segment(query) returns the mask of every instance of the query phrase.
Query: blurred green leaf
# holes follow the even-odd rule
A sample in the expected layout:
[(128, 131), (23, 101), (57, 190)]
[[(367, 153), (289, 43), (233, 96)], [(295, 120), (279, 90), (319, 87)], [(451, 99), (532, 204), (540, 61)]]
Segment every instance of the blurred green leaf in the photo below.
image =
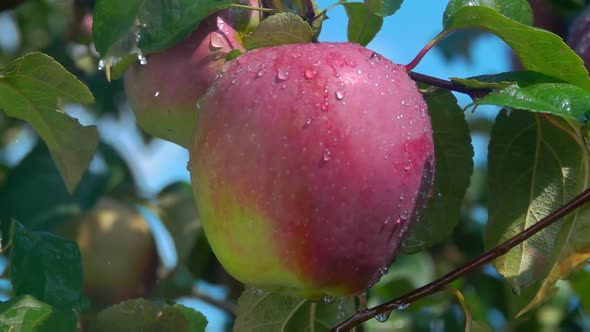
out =
[(369, 293), (370, 297), (377, 296), (383, 300), (390, 300), (398, 297), (435, 279), (435, 274), (434, 263), (431, 256), (427, 252), (422, 252), (414, 255), (399, 255), (394, 262), (389, 268), (389, 272), (382, 277), (379, 282), (370, 288)]
[(49, 230), (60, 224), (92, 207), (105, 190), (108, 183), (109, 173), (96, 174), (91, 172), (86, 172), (77, 188), (72, 195), (68, 193), (46, 146), (43, 142), (39, 142), (27, 156), (13, 169), (8, 172), (4, 184), (0, 188), (0, 216), (6, 220), (13, 218), (17, 220), (30, 230)]
[(301, 17), (289, 12), (284, 13), (278, 13), (271, 16), (262, 21), (258, 27), (244, 40), (244, 47), (248, 50), (264, 47), (275, 46), (286, 44), (304, 44), (312, 42), (312, 31), (310, 25), (304, 21)]
[(475, 101), (474, 105), (493, 105), (503, 107), (510, 107), (516, 109), (520, 109), (543, 113), (547, 113), (576, 120), (584, 124), (588, 119), (588, 115), (590, 115), (590, 91), (572, 84), (554, 83), (540, 83), (525, 87), (521, 87), (515, 84), (498, 91), (489, 94), (482, 98)]
[(459, 220), (463, 199), (473, 171), (473, 148), (471, 144), (470, 132), (463, 112), (457, 104), (456, 98), (449, 91), (438, 90), (434, 92), (425, 94), (425, 99), (427, 103), (433, 129), (436, 166), (433, 195), (419, 220), (414, 227), (402, 248), (402, 252), (411, 253), (433, 245), (448, 237)]
[(50, 306), (40, 301), (29, 295), (25, 295), (21, 296), (18, 296), (6, 302), (0, 302), (0, 330), (3, 331), (24, 331), (22, 332), (34, 331), (40, 326), (42, 322), (51, 316), (53, 310)]
[(20, 224), (13, 222), (11, 242), (10, 261), (10, 276), (14, 292), (16, 296), (29, 294), (42, 301), (57, 308), (70, 310), (75, 309), (79, 311), (83, 305), (83, 301), (81, 293), (83, 281), (81, 255), (78, 247), (75, 242), (63, 239), (49, 233), (28, 231)]
[(517, 22), (522, 24), (529, 25), (533, 25), (533, 14), (531, 6), (527, 0), (450, 0), (443, 15), (443, 25), (447, 26), (449, 20), (461, 9), (465, 7), (473, 7), (480, 6), (487, 7), (496, 11), (500, 14)]
[(370, 12), (369, 9), (365, 3), (348, 3), (344, 2), (343, 4), (349, 20), (347, 34), (349, 42), (358, 43), (361, 45), (365, 46), (372, 40), (381, 29), (383, 22), (383, 18)]
[(550, 32), (523, 24), (501, 15), (495, 9), (479, 6), (467, 6), (459, 9), (445, 21), (444, 29), (448, 31), (463, 29), (481, 29), (491, 32), (506, 42), (519, 57), (525, 69), (537, 72), (560, 79), (565, 82), (574, 84), (590, 91), (590, 79), (581, 59), (570, 49), (560, 37)]
[(0, 68), (0, 107), (8, 116), (21, 119), (29, 123), (47, 144), (54, 160), (63, 178), (69, 192), (73, 192), (93, 157), (98, 141), (98, 133), (95, 126), (81, 126), (76, 120), (59, 110), (60, 104), (66, 100), (85, 104), (93, 102), (93, 97), (87, 87), (49, 56), (39, 53), (31, 53), (10, 63), (4, 67)]
[(166, 306), (160, 311), (160, 315), (158, 319), (158, 325), (159, 331), (173, 331), (184, 332), (182, 331), (191, 332), (204, 332), (207, 325), (207, 320), (205, 316), (199, 312), (195, 310), (179, 304), (172, 306)]
[[(534, 224), (578, 194), (580, 185), (586, 185), (587, 169), (577, 137), (568, 130), (565, 122), (557, 118), (552, 118), (524, 111), (516, 111), (509, 113), (503, 110), (498, 116), (492, 132), (489, 150), (489, 218), (485, 232), (485, 245), (488, 249), (494, 247)], [(556, 250), (561, 250), (555, 244), (563, 222), (558, 222), (546, 228), (496, 260), (494, 264), (497, 270), (509, 280), (518, 295), (521, 289), (547, 277), (551, 267), (551, 258)]]
[(301, 298), (256, 290), (248, 287), (238, 299), (237, 316), (234, 327), (234, 331), (257, 331), (261, 332), (282, 331), (328, 331), (356, 312), (353, 298), (340, 298), (329, 304), (318, 302), (311, 302)]

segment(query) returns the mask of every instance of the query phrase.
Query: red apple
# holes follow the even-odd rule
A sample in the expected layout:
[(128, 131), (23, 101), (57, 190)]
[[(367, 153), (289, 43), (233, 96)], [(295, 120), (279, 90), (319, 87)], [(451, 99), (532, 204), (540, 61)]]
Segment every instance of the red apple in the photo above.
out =
[(321, 43), (301, 45), (287, 45), (251, 51), (230, 62), (199, 103), (199, 120), (190, 150), (191, 177), (198, 207), (206, 234), (217, 257), (230, 274), (245, 284), (315, 298), (325, 295), (337, 296), (361, 293), (378, 280), (393, 260), (411, 225), (416, 221), (431, 189), (434, 175), (434, 153), (432, 131), (426, 105), (414, 81), (410, 79), (404, 68), (361, 46), (349, 43)]
[(241, 32), (245, 32), (258, 23), (258, 13), (249, 11), (245, 14), (243, 11), (227, 10), (211, 16), (202, 22), (192, 34), (174, 47), (149, 56), (145, 65), (136, 64), (125, 73), (125, 89), (139, 126), (149, 134), (188, 147), (193, 130), (195, 119), (195, 103), (204, 94), (231, 50), (244, 50), (241, 41)]

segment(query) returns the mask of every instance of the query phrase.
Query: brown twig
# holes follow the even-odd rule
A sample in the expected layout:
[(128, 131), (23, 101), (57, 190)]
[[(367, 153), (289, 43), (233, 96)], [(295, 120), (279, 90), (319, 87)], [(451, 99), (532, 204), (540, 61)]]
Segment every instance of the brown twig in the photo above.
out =
[(360, 311), (346, 321), (331, 330), (335, 332), (348, 331), (352, 328), (380, 314), (387, 313), (400, 307), (405, 306), (417, 300), (441, 291), (447, 285), (466, 274), (492, 261), (496, 258), (505, 254), (511, 249), (525, 241), (538, 232), (547, 227), (568, 214), (577, 208), (590, 201), (590, 187), (566, 204), (530, 227), (526, 229), (517, 235), (462, 266), (448, 273), (442, 277), (428, 284), (390, 301), (373, 308), (367, 309)]
[(481, 98), (493, 91), (489, 89), (481, 89), (469, 88), (462, 85), (456, 82), (445, 80), (411, 71), (409, 71), (408, 74), (413, 80), (419, 82), (438, 87), (447, 90), (454, 91), (462, 93), (469, 95), (472, 99), (476, 99)]

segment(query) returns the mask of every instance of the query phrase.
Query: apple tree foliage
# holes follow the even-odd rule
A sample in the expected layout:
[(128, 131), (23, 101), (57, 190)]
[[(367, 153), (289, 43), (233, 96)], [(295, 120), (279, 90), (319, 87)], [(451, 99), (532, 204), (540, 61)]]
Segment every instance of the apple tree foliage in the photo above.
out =
[[(0, 331), (104, 331), (116, 329), (128, 331), (203, 331), (208, 323), (204, 315), (175, 301), (184, 296), (203, 300), (227, 312), (227, 329), (238, 331), (328, 331), (353, 316), (355, 312), (393, 299), (434, 280), (527, 229), (590, 187), (590, 155), (587, 124), (590, 113), (590, 78), (582, 60), (563, 40), (568, 36), (533, 26), (540, 6), (552, 6), (555, 19), (568, 23), (583, 9), (580, 1), (450, 0), (442, 17), (441, 31), (413, 62), (434, 46), (450, 58), (457, 56), (469, 57), (469, 47), (481, 34), (494, 34), (513, 50), (519, 70), (480, 76), (432, 79), (426, 72), (413, 74), (427, 102), (433, 127), (436, 161), (435, 189), (423, 215), (387, 273), (361, 298), (326, 298), (317, 302), (240, 285), (220, 267), (201, 228), (189, 183), (173, 183), (155, 194), (141, 192), (136, 162), (100, 129), (101, 124), (123, 114), (125, 98), (120, 77), (127, 67), (147, 55), (173, 46), (192, 32), (209, 14), (237, 5), (231, 0), (95, 0), (58, 1), (29, 0), (2, 2), (0, 16), (13, 22), (20, 44), (10, 50), (0, 49), (0, 207), (2, 264)], [(474, 269), (439, 292), (357, 326), (358, 330), (425, 331), (433, 330), (550, 329), (579, 330), (590, 326), (590, 205), (584, 205), (524, 241), (482, 269)], [(160, 250), (161, 263), (143, 277), (158, 280), (124, 302), (98, 306), (85, 290), (80, 244), (68, 237), (68, 228), (106, 196), (157, 217), (174, 243), (175, 264), (165, 263), (166, 250)], [(367, 45), (380, 31), (384, 20), (393, 15), (421, 15), (397, 11), (404, 6), (403, 0), (340, 1), (327, 8), (310, 8), (308, 0), (261, 1), (267, 9), (263, 22), (243, 39), (246, 50), (276, 45), (316, 42), (319, 23), (329, 21), (330, 9), (342, 5), (348, 17), (347, 34), (349, 41)], [(472, 133), (490, 138), (487, 165), (479, 166), (473, 163)], [(212, 298), (192, 286), (198, 280), (225, 287), (228, 295), (222, 299)], [(499, 110), (494, 121), (475, 117), (467, 122), (465, 112), (477, 112), (480, 105), (496, 105)], [(85, 125), (67, 111), (74, 105), (82, 105), (94, 120)], [(31, 143), (16, 160), (11, 146), (24, 137)], [(468, 94), (474, 101), (466, 107), (460, 107), (451, 91)], [(152, 141), (146, 134), (136, 144), (147, 150)], [(93, 31), (83, 22), (93, 16)], [(345, 28), (325, 25), (324, 29)]]

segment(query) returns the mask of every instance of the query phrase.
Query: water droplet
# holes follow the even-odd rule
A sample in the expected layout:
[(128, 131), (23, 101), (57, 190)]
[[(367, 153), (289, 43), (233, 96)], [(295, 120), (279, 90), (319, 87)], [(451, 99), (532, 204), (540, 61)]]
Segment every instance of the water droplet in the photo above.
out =
[(317, 75), (317, 71), (310, 69), (306, 69), (304, 73), (305, 78), (310, 79), (312, 79), (316, 77)]
[(403, 165), (402, 169), (403, 167), (404, 171), (409, 172), (412, 168), (412, 164), (410, 160), (408, 160), (408, 163), (404, 165)]
[(186, 167), (187, 171), (189, 171), (190, 173), (191, 169), (191, 165), (190, 161), (188, 162), (187, 163)]
[(145, 56), (143, 56), (140, 52), (137, 56), (137, 57), (139, 61), (140, 65), (145, 65), (147, 64), (147, 60)]
[(255, 288), (253, 288), (251, 289), (252, 295), (259, 297), (263, 295), (263, 290), (261, 289)]
[(336, 90), (335, 95), (338, 100), (342, 100), (344, 98), (345, 94), (346, 93), (342, 90)]
[(266, 70), (264, 69), (262, 69), (258, 71), (256, 75), (257, 78), (259, 78), (265, 75), (266, 74)]
[(406, 105), (406, 100), (404, 99), (401, 100), (401, 105), (404, 106)]
[(327, 100), (325, 100), (321, 105), (321, 109), (322, 111), (327, 112), (329, 109), (329, 105)]
[(225, 45), (225, 40), (222, 34), (218, 33), (214, 33), (212, 34), (211, 35), (209, 45), (210, 45), (210, 49), (214, 51), (223, 48)]
[(313, 118), (309, 117), (311, 118), (308, 118), (303, 127), (305, 129), (309, 127), (313, 121)]
[(387, 274), (387, 273), (389, 269), (389, 267), (387, 266), (383, 266), (379, 268), (379, 274), (382, 276), (386, 274)]
[(335, 298), (332, 296), (327, 295), (323, 297), (323, 302), (326, 304), (332, 304), (334, 302)]
[(327, 148), (325, 148), (322, 156), (322, 160), (325, 162), (328, 162), (331, 158), (331, 151)]
[(285, 81), (288, 80), (289, 76), (289, 71), (285, 69), (278, 69), (277, 72), (277, 79), (281, 81)]
[(98, 69), (99, 71), (103, 71), (105, 69), (106, 65), (105, 60), (101, 59), (100, 61), (99, 59), (98, 65)]
[(395, 310), (402, 311), (408, 308), (411, 305), (408, 303), (406, 303), (401, 305)]
[(159, 91), (156, 91), (154, 94), (155, 97), (158, 97), (160, 93)]
[(386, 313), (378, 314), (379, 315), (375, 316), (375, 319), (379, 322), (383, 323), (385, 322), (389, 319), (391, 312), (384, 312)]
[(403, 210), (400, 214), (400, 218), (405, 220), (409, 218), (411, 214), (411, 211), (406, 209), (407, 210)]
[(352, 60), (346, 58), (345, 61), (346, 65), (347, 65), (352, 68), (354, 68), (356, 65), (356, 63)]
[(362, 70), (360, 69), (358, 69), (357, 72), (358, 75), (361, 75), (362, 74)]

